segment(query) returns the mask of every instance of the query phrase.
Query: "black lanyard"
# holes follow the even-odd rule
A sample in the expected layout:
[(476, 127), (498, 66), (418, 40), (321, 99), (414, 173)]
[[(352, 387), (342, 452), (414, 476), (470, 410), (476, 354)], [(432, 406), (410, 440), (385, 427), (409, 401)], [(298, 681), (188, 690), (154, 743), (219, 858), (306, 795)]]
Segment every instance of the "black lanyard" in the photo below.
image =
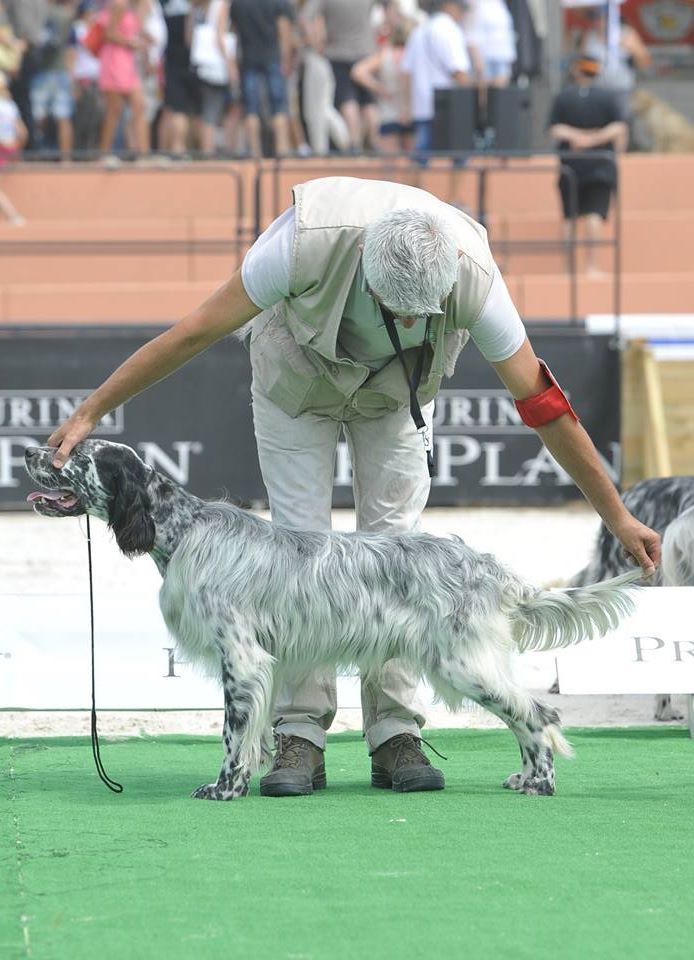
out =
[(408, 384), (410, 396), (410, 413), (418, 431), (422, 437), (426, 454), (428, 470), (430, 477), (434, 477), (434, 465), (431, 436), (430, 432), (423, 418), (416, 392), (420, 382), (423, 370), (425, 353), (428, 345), (431, 321), (431, 315), (427, 316), (424, 340), (411, 376), (409, 372), (395, 324), (395, 315), (380, 303), (381, 313), (390, 339), (402, 366)]

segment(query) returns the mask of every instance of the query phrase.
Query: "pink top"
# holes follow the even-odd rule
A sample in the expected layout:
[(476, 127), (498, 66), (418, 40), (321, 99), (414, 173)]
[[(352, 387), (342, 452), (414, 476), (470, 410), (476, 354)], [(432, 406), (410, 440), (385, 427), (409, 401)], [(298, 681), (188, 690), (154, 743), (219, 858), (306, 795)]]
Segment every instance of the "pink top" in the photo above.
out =
[[(99, 88), (104, 91), (111, 91), (127, 94), (141, 88), (141, 82), (136, 61), (136, 51), (129, 47), (114, 43), (106, 42), (99, 53), (100, 67)], [(132, 9), (126, 9), (115, 30), (126, 39), (135, 40), (139, 35), (141, 28), (139, 17)], [(99, 19), (107, 28), (112, 12), (107, 9), (99, 13)]]

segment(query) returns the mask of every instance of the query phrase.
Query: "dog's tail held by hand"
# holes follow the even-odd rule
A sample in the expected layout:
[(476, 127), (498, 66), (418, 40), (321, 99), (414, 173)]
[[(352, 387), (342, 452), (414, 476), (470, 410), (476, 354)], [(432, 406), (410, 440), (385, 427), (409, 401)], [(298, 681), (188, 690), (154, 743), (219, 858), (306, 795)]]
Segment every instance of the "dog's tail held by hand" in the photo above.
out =
[(594, 585), (563, 590), (539, 591), (524, 598), (510, 614), (514, 639), (520, 651), (540, 651), (570, 646), (586, 640), (601, 637), (618, 626), (621, 620), (633, 612), (634, 604), (631, 592), (642, 577), (642, 571), (638, 569)]

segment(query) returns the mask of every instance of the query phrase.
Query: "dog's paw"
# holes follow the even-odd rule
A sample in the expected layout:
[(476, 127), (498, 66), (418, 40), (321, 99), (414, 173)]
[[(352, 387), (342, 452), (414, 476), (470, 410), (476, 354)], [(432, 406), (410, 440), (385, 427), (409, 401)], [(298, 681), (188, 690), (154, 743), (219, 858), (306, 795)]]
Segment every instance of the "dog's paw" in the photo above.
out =
[(523, 773), (515, 773), (507, 778), (503, 784), (504, 789), (518, 790), (522, 787), (523, 781)]
[(682, 714), (675, 708), (670, 705), (664, 708), (656, 710), (654, 715), (654, 719), (661, 722), (676, 721), (680, 721), (684, 720), (684, 715)]
[(550, 796), (555, 794), (555, 787), (553, 781), (546, 778), (534, 777), (527, 777), (520, 785), (517, 789), (522, 793), (529, 795), (535, 795)]
[(190, 795), (194, 798), (200, 799), (228, 801), (248, 795), (248, 784), (242, 784), (234, 785), (232, 782), (224, 783), (217, 782), (212, 784), (206, 784), (201, 786)]

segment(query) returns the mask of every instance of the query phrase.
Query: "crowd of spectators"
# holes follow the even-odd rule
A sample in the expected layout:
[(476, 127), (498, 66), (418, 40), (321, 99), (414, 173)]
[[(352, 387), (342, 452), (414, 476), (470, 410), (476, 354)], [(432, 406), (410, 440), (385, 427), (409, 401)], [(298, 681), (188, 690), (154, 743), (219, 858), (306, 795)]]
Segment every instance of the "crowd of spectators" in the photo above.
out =
[[(0, 0), (0, 167), (21, 153), (53, 154), (62, 158), (164, 155), (302, 156), (310, 154), (413, 151), (417, 158), (433, 148), (434, 91), (463, 85), (478, 88), (482, 115), (490, 87), (502, 87), (525, 74), (522, 18), (543, 7), (540, 0)], [(600, 83), (617, 91), (625, 108), (634, 84), (635, 71), (647, 65), (650, 56), (635, 31), (623, 25), (618, 59), (601, 72)], [(577, 53), (607, 63), (604, 8), (600, 5), (586, 12), (586, 26), (575, 40)]]
[(513, 22), (505, 0), (316, 0), (0, 0), (0, 68), (19, 115), (16, 125), (3, 120), (0, 164), (20, 151), (52, 151), (61, 157), (167, 154), (298, 155), (410, 150), (416, 137), (421, 146), (430, 142), (434, 87), (459, 84), (502, 85), (509, 82), (516, 54)]

